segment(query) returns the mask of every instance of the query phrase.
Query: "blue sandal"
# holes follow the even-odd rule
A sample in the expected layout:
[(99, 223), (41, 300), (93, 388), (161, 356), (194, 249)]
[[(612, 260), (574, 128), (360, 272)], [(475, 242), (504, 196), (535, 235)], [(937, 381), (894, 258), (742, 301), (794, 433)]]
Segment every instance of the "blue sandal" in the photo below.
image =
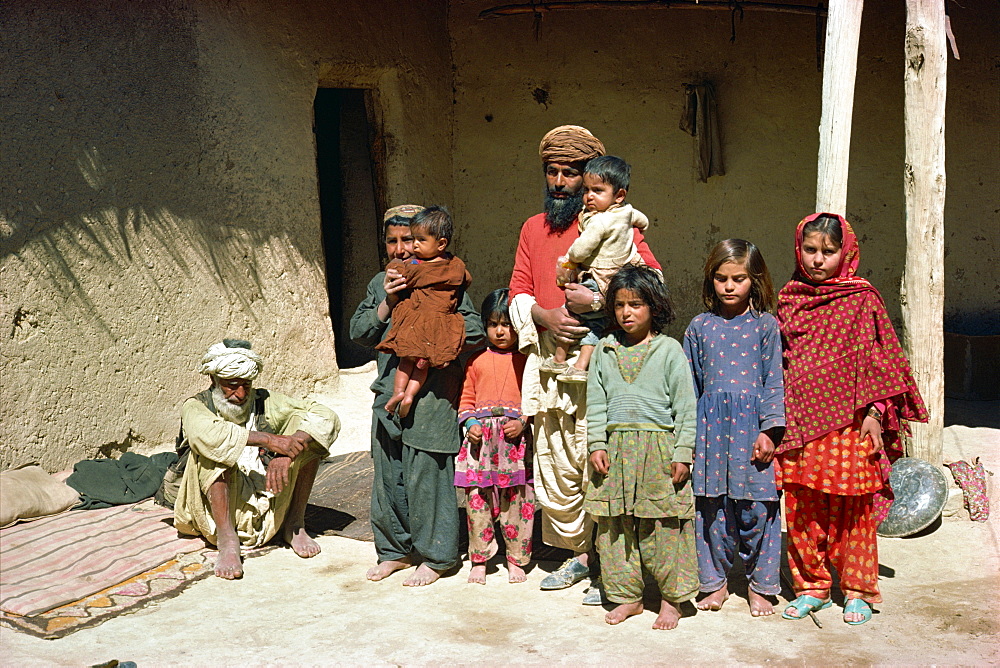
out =
[(861, 614), (863, 618), (859, 621), (844, 621), (850, 625), (860, 625), (869, 621), (872, 616), (872, 606), (865, 601), (859, 598), (851, 598), (846, 604), (844, 608), (844, 614), (853, 613)]
[[(828, 599), (826, 601), (807, 595), (800, 595), (794, 600), (790, 602), (785, 611), (781, 612), (784, 619), (795, 620), (803, 619), (808, 617), (809, 613), (825, 609), (832, 605), (832, 601)], [(788, 608), (794, 608), (799, 616), (793, 616), (788, 614)]]

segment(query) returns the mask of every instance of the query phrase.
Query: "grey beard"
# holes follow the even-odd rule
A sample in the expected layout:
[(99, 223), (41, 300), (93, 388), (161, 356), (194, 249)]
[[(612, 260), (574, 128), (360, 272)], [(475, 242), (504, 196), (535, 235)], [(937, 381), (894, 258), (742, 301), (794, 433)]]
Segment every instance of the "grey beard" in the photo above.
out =
[(575, 219), (582, 209), (583, 188), (563, 199), (553, 197), (550, 191), (546, 190), (544, 208), (546, 216), (545, 220), (550, 232), (561, 232), (566, 230)]
[(255, 401), (255, 390), (251, 389), (247, 401), (242, 405), (236, 404), (227, 400), (224, 393), (220, 387), (216, 386), (212, 388), (212, 395), (214, 403), (219, 415), (228, 421), (240, 425), (244, 425), (248, 420), (253, 409)]

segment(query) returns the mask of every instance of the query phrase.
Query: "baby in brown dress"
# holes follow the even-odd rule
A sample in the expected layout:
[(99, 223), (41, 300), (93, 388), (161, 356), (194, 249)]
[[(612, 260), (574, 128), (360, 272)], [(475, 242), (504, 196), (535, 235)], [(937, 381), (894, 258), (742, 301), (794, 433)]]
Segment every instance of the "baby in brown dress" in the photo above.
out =
[(391, 327), (385, 339), (376, 346), (377, 350), (394, 353), (399, 359), (392, 396), (385, 406), (389, 413), (396, 412), (402, 418), (407, 416), (417, 395), (425, 381), (430, 367), (442, 368), (457, 357), (464, 342), (465, 327), (463, 317), (457, 311), (460, 295), (472, 280), (462, 260), (446, 252), (453, 234), (453, 224), (449, 213), (444, 207), (432, 206), (415, 215), (410, 225), (413, 242), (413, 260), (392, 260), (386, 269), (398, 271), (405, 279), (409, 294), (394, 306), (391, 316)]

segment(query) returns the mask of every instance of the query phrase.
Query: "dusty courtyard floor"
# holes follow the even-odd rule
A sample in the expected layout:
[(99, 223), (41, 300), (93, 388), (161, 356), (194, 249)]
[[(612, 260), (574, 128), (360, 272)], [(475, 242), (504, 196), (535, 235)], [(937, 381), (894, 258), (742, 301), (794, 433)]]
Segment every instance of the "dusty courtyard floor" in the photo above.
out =
[[(379, 583), (366, 582), (364, 574), (375, 558), (372, 544), (338, 537), (319, 537), (324, 553), (311, 560), (301, 560), (285, 548), (245, 562), (245, 578), (230, 583), (213, 577), (194, 584), (178, 597), (51, 642), (0, 628), (0, 664), (7, 666), (90, 666), (114, 659), (135, 661), (138, 666), (381, 665), (638, 664), (699, 665), (756, 664), (837, 665), (850, 664), (991, 665), (1000, 663), (1000, 614), (995, 599), (1000, 587), (1000, 479), (993, 478), (991, 504), (995, 512), (988, 523), (972, 523), (959, 514), (945, 518), (933, 532), (918, 538), (880, 539), (881, 588), (885, 600), (870, 623), (856, 628), (843, 624), (839, 606), (818, 613), (823, 629), (809, 622), (751, 618), (745, 599), (733, 596), (721, 612), (696, 614), (693, 605), (675, 631), (653, 631), (654, 608), (613, 628), (603, 623), (604, 609), (579, 606), (583, 585), (557, 592), (540, 592), (537, 582), (558, 564), (542, 563), (531, 571), (527, 584), (507, 585), (505, 570), (491, 569), (486, 587), (467, 584), (468, 566), (427, 588), (404, 588), (399, 574)], [(997, 403), (960, 405), (946, 432), (945, 460), (982, 458), (989, 469), (1000, 473), (1000, 430), (995, 428)], [(368, 449), (370, 373), (345, 374), (339, 394), (327, 398), (346, 424), (334, 453)]]

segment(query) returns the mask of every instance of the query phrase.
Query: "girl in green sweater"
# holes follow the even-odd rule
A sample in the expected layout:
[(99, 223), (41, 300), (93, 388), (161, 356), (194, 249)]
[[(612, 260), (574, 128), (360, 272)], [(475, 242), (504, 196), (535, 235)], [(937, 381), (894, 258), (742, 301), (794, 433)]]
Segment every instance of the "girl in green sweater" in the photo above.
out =
[(663, 599), (653, 629), (675, 629), (681, 614), (680, 603), (694, 598), (699, 588), (690, 469), (695, 438), (696, 402), (690, 368), (680, 344), (662, 332), (674, 316), (668, 292), (656, 272), (644, 266), (625, 266), (610, 280), (606, 307), (621, 329), (603, 337), (595, 352), (588, 381), (587, 414), (591, 472), (584, 508), (597, 522), (597, 543), (606, 597), (617, 606), (606, 614), (605, 622), (614, 625), (643, 612), (643, 568), (651, 573), (658, 584)]

